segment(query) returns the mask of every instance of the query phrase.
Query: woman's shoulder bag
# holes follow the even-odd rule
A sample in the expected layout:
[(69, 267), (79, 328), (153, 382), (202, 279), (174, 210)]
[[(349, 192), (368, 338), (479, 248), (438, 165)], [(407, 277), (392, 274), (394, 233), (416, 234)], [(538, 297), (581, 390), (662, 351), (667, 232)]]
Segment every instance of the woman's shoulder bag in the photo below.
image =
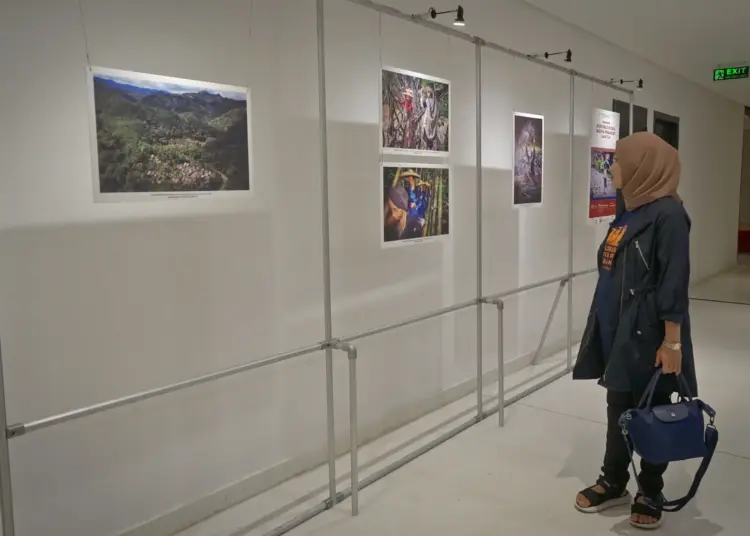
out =
[[(624, 439), (628, 447), (634, 474), (640, 490), (643, 494), (633, 456), (635, 452), (643, 459), (653, 464), (660, 464), (700, 458), (702, 461), (689, 491), (682, 499), (668, 501), (662, 497), (661, 500), (647, 499), (649, 505), (662, 511), (673, 512), (679, 511), (695, 497), (701, 482), (709, 466), (717, 446), (719, 434), (714, 424), (716, 413), (708, 404), (690, 395), (687, 383), (683, 377), (679, 376), (679, 398), (678, 403), (652, 407), (652, 402), (658, 381), (662, 373), (660, 368), (649, 383), (636, 409), (626, 411), (619, 419)], [(709, 424), (705, 425), (703, 413), (709, 416)]]

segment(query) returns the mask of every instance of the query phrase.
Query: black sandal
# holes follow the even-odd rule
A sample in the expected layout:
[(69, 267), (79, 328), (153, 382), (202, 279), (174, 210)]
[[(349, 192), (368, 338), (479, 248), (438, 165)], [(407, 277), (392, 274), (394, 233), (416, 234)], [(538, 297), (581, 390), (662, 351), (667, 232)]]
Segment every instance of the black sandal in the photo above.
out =
[[(634, 501), (631, 507), (631, 514), (630, 523), (633, 527), (644, 530), (654, 530), (659, 528), (662, 523), (662, 511), (648, 504), (648, 502), (644, 503), (638, 501), (645, 496), (639, 492), (637, 493)], [(653, 523), (645, 524), (634, 522), (632, 518), (633, 515), (647, 516), (657, 520)]]
[[(576, 498), (575, 506), (578, 511), (585, 513), (598, 513), (613, 507), (628, 505), (631, 501), (631, 496), (627, 489), (613, 487), (606, 481), (600, 477), (596, 485), (585, 489), (578, 493), (590, 502), (588, 507), (583, 507), (579, 505)], [(605, 490), (603, 494), (598, 492), (593, 487), (598, 486)]]

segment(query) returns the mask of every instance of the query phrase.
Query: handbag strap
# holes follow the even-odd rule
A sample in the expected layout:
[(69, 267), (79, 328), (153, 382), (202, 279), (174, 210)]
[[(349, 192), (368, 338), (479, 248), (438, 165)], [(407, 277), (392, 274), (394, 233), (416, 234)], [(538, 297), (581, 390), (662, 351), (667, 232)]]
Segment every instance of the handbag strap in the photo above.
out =
[[(661, 368), (659, 368), (652, 377), (643, 393), (639, 402), (637, 408), (651, 409), (652, 403), (658, 382), (663, 372)], [(677, 375), (678, 383), (678, 393), (682, 400), (688, 399), (688, 401), (693, 399), (689, 386), (685, 377), (681, 375)]]
[(687, 494), (683, 497), (679, 499), (668, 501), (662, 495), (662, 499), (650, 499), (645, 495), (641, 486), (634, 458), (633, 449), (625, 427), (623, 424), (623, 436), (627, 446), (630, 457), (632, 467), (639, 491), (646, 501), (648, 505), (659, 510), (667, 512), (677, 512), (684, 508), (696, 495), (703, 478), (705, 475), (711, 462), (718, 443), (719, 434), (714, 424), (716, 413), (710, 406), (702, 401), (698, 400), (700, 407), (710, 417), (710, 422), (705, 431), (704, 440), (707, 448), (707, 452), (703, 459), (690, 488)]

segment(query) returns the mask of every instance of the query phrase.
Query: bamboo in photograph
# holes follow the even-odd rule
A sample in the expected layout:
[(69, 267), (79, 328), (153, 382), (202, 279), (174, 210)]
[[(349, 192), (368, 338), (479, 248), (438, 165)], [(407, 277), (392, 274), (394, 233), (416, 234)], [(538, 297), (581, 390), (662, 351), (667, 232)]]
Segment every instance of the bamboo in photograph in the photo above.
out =
[(383, 200), (382, 235), (384, 244), (389, 245), (417, 242), (449, 236), (450, 230), (450, 193), (449, 168), (445, 166), (430, 165), (384, 164), (382, 168), (382, 192)]

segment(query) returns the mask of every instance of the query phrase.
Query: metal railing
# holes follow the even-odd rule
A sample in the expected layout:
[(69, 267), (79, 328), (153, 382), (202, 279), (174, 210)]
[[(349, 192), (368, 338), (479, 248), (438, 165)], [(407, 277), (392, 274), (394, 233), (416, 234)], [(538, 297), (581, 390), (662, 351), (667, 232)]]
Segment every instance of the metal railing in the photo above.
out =
[[(320, 343), (178, 382), (35, 420), (8, 425), (3, 367), (2, 350), (0, 345), (0, 427), (6, 431), (0, 436), (0, 515), (2, 515), (4, 536), (15, 536), (9, 440), (41, 430), (111, 410), (280, 363), (327, 349), (345, 352), (348, 358), (349, 384), (349, 401), (350, 487), (342, 492), (337, 492), (335, 467), (336, 457), (329, 455), (329, 486), (334, 490), (325, 501), (267, 534), (275, 536), (286, 532), (347, 498), (351, 498), (351, 514), (357, 516), (359, 507), (359, 491), (495, 413), (499, 413), (499, 425), (504, 425), (504, 407), (526, 396), (569, 372), (571, 365), (569, 346), (566, 369), (510, 399), (505, 399), (504, 376), (504, 299), (528, 291), (557, 283), (563, 288), (576, 277), (596, 270), (588, 270), (546, 280), (475, 300), (471, 300), (364, 332)], [(357, 360), (359, 349), (351, 342), (402, 328), (473, 307), (481, 308), (485, 304), (496, 305), (498, 312), (498, 406), (485, 411), (481, 402), (477, 402), (477, 415), (462, 424), (360, 481), (358, 457), (359, 441)], [(561, 294), (558, 290), (536, 354), (536, 359), (546, 337)], [(330, 406), (327, 416), (328, 429), (333, 431), (334, 411)], [(483, 385), (483, 370), (480, 362), (477, 367), (477, 385)], [(335, 437), (328, 435), (328, 453), (335, 452)], [(327, 395), (333, 395), (333, 382), (327, 382)], [(569, 309), (569, 319), (573, 311)], [(482, 340), (476, 342), (481, 347)]]
[[(36, 420), (8, 425), (1, 348), (0, 353), (0, 428), (6, 432), (0, 435), (0, 512), (4, 536), (16, 536), (14, 517), (9, 441), (24, 435), (103, 412), (290, 360), (319, 351), (325, 351), (326, 383), (328, 474), (328, 498), (316, 506), (269, 532), (266, 536), (277, 536), (285, 533), (351, 496), (352, 515), (357, 515), (359, 506), (359, 491), (472, 426), (497, 412), (500, 426), (504, 423), (504, 407), (568, 373), (572, 365), (572, 317), (573, 303), (572, 286), (574, 278), (595, 270), (573, 273), (573, 266), (574, 94), (576, 77), (593, 82), (630, 95), (630, 125), (632, 133), (633, 92), (604, 80), (550, 63), (478, 37), (464, 33), (368, 0), (348, 0), (353, 3), (402, 20), (408, 21), (474, 44), (476, 65), (477, 177), (477, 209), (476, 228), (477, 250), (477, 291), (474, 299), (386, 326), (345, 337), (334, 338), (331, 317), (330, 222), (328, 200), (328, 152), (324, 15), (323, 0), (316, 0), (322, 211), (325, 340), (310, 346), (190, 379)], [(570, 174), (568, 267), (566, 275), (489, 296), (483, 296), (482, 249), (482, 48), (494, 50), (570, 75)], [(466, 309), (476, 306), (477, 318), (476, 414), (473, 418), (360, 481), (358, 457), (359, 441), (358, 435), (357, 370), (358, 352), (355, 341)], [(556, 283), (560, 285), (535, 354), (535, 362), (539, 357), (564, 288), (568, 286), (567, 357), (565, 369), (510, 398), (505, 398), (504, 373), (504, 300), (511, 296)], [(345, 352), (348, 356), (350, 423), (350, 487), (342, 492), (337, 492), (334, 408), (333, 351)], [(482, 346), (483, 307), (487, 303), (497, 308), (498, 365), (498, 402), (496, 407), (484, 411), (483, 387), (484, 381)]]

